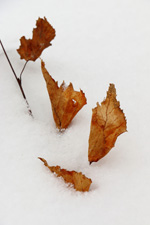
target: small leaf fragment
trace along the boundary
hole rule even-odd
[[[33,29],[33,34],[32,39],[26,39],[23,35],[20,40],[21,44],[19,48],[17,51],[19,54],[21,59],[25,59],[27,61],[32,60],[30,61],[35,61],[41,54],[43,50],[51,45],[50,41],[51,42],[54,39],[55,35],[55,30],[50,24],[44,16],[44,19],[40,18],[36,21],[36,28]]]
[[[48,167],[51,172],[56,174],[57,177],[62,177],[66,183],[69,183],[73,185],[74,189],[76,189],[76,191],[80,191],[82,192],[89,191],[90,186],[92,182],[92,180],[88,178],[80,172],[81,173],[79,173],[75,171],[68,171],[64,169],[61,169],[60,166],[49,166],[46,160],[42,158],[39,157],[39,159],[43,162],[46,167]]]
[[[65,83],[63,82],[59,88],[58,86],[58,82],[55,81],[48,72],[45,67],[45,63],[41,60],[41,69],[45,80],[47,85],[47,91],[48,89],[49,97],[51,102],[54,120],[56,125],[58,129],[65,129],[68,127],[72,120],[81,108],[87,103],[86,100],[85,95],[81,89],[80,92],[74,91],[74,89],[72,83],[70,83],[68,87],[65,87]]]
[[[116,90],[114,84],[110,84],[106,99],[101,103],[101,107],[98,102],[96,107],[92,110],[92,116],[90,132],[89,140],[88,159],[90,163],[95,162],[96,162],[106,155],[114,146],[117,138],[120,134],[124,133],[127,129],[126,120],[125,116],[123,112],[120,108],[120,104],[116,99]]]

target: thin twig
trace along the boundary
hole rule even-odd
[[[26,61],[22,70],[20,74],[20,81],[22,85],[22,75],[25,68],[28,62],[29,61]]]
[[[32,117],[32,111],[31,110],[28,102],[23,89],[22,87],[21,80],[22,79],[18,78],[12,65],[9,58],[3,45],[1,40],[0,39],[0,43],[4,53],[11,68],[14,75],[16,79],[22,94],[24,99],[25,99],[29,113]],[[28,62],[26,62],[22,71],[21,74],[21,76],[23,72],[27,63]]]

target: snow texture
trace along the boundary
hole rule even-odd
[[[150,90],[149,86],[150,80],[150,1],[146,0],[105,0],[78,0],[74,1],[66,0],[48,0],[38,1],[32,0],[16,1],[6,0],[0,2],[0,37],[18,76],[24,64],[24,60],[20,60],[19,56],[16,50],[20,45],[19,38],[24,35],[30,39],[32,35],[32,30],[38,17],[46,17],[56,30],[56,37],[52,42],[52,46],[42,52],[42,57],[50,74],[61,84],[63,80],[68,84],[72,82],[76,91],[82,89],[86,95],[88,104],[79,112],[65,132],[59,133],[56,128],[53,119],[48,95],[40,67],[40,60],[28,63],[23,76],[23,86],[35,118],[29,116],[26,106],[14,77],[0,46],[0,154],[1,158],[0,167],[0,225],[40,225],[44,224],[61,225],[75,224],[89,225],[93,224],[112,225],[150,225],[150,219],[149,209],[150,199],[149,191],[150,187],[150,146],[149,130],[150,122]],[[107,156],[90,166],[88,162],[88,141],[92,111],[96,104],[105,98],[109,83],[115,83],[118,98],[127,118],[127,132],[118,137],[116,144]],[[80,193],[69,187],[59,178],[55,178],[37,157],[44,157],[50,165],[59,165],[63,168],[83,172],[86,176],[91,178],[93,182],[88,193]]]

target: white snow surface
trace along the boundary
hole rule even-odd
[[[0,225],[49,225],[74,225],[78,224],[87,225],[95,224],[110,225],[150,225],[150,219],[149,207],[150,201],[150,139],[149,135],[150,117],[150,90],[149,86],[150,80],[150,1],[146,0],[75,0],[47,0],[39,1],[35,0],[17,1],[6,0],[0,2],[0,37],[17,74],[19,75],[25,62],[21,60],[16,50],[20,46],[19,38],[24,35],[28,38],[32,38],[32,30],[38,17],[46,17],[56,30],[56,37],[52,42],[52,46],[44,50],[41,57],[45,61],[47,70],[60,85],[64,81],[68,84],[72,82],[76,90],[83,90],[87,98],[87,103],[74,119],[66,131],[59,133],[53,120],[50,103],[45,82],[41,73],[40,60],[28,63],[23,75],[23,85],[28,101],[33,112],[34,119],[28,113],[26,104],[21,94],[16,81],[0,46],[0,181]],[[102,102],[106,95],[110,83],[114,83],[117,91],[117,97],[127,118],[127,132],[118,137],[114,148],[99,162],[88,165],[88,142],[92,111],[97,102]],[[81,193],[66,185],[61,178],[56,178],[43,164],[37,157],[44,157],[50,165],[59,165],[63,168],[82,172],[93,181],[89,192]]]

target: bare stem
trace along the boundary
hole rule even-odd
[[[21,76],[23,72],[28,61],[26,62],[24,66],[22,72],[21,70],[20,78],[18,78],[12,65],[9,58],[3,45],[1,40],[0,39],[0,44],[6,57],[9,64],[15,77],[20,89],[24,99],[25,99],[26,103],[27,103],[27,107],[30,115],[32,115],[32,112],[29,106],[29,104],[25,95],[24,91],[22,87],[21,80]]]

